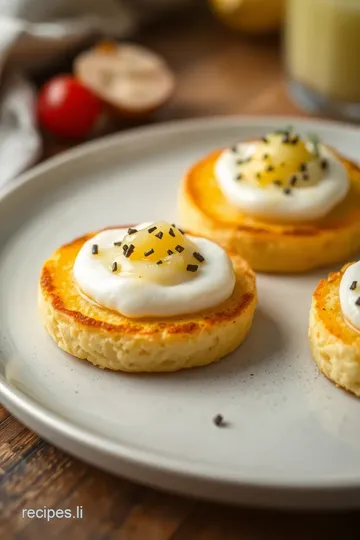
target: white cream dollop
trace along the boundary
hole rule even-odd
[[[122,228],[102,231],[85,243],[80,250],[75,261],[73,270],[75,279],[81,291],[98,304],[130,318],[149,317],[168,317],[192,313],[216,306],[230,297],[235,285],[235,277],[232,263],[226,252],[219,246],[209,240],[185,235],[194,244],[205,260],[204,264],[198,264],[198,270],[187,279],[173,283],[166,282],[162,283],[140,277],[139,270],[145,266],[132,265],[131,258],[123,259],[122,254],[122,248],[118,247],[119,253],[118,260],[124,264],[117,273],[112,272],[110,267],[104,263],[101,257],[102,251],[114,249],[114,243],[122,241],[129,231]],[[161,272],[166,265],[164,264],[150,271]],[[93,245],[97,246],[98,254],[93,253]],[[140,230],[145,228],[143,224],[136,229]],[[155,238],[155,242],[162,241]]]
[[[253,177],[239,178],[239,160],[246,162],[253,158],[258,142],[241,143],[222,152],[215,164],[215,175],[221,190],[227,199],[243,213],[270,220],[292,222],[319,219],[325,216],[340,202],[344,199],[349,189],[349,180],[345,167],[337,157],[327,147],[320,145],[321,157],[325,159],[327,166],[325,171],[321,172],[318,159],[311,161],[307,164],[306,177],[309,181],[307,185],[297,185],[291,186],[291,179],[280,187],[273,182],[267,185],[261,185],[256,178],[256,167],[262,163],[251,163],[251,168],[254,172]],[[293,177],[301,181],[301,172],[293,171]],[[309,148],[312,143],[308,142]]]
[[[351,325],[360,330],[360,260],[347,268],[342,277],[339,291],[340,303],[342,312],[345,318]]]

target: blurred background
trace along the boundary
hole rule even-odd
[[[169,120],[213,115],[310,114],[354,122],[360,120],[360,2],[356,0],[51,0],[0,0],[0,91],[0,187],[31,165],[83,141],[140,125]]]

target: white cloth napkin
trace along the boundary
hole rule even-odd
[[[70,50],[93,38],[102,36],[115,37],[128,37],[140,23],[156,15],[161,10],[168,9],[190,0],[0,0],[0,83],[1,87],[0,102],[0,188],[11,179],[36,161],[41,152],[41,139],[37,131],[34,112],[35,92],[28,79],[27,72],[34,69],[40,69]]]

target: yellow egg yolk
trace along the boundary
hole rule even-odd
[[[263,187],[273,184],[284,187],[303,187],[317,184],[323,176],[325,167],[324,162],[308,142],[303,140],[296,134],[289,131],[284,131],[280,133],[273,133],[253,143],[253,152],[250,158],[238,159],[238,179],[251,181]],[[309,166],[311,163],[311,174],[309,174]]]
[[[201,266],[205,264],[205,259],[198,251],[196,245],[178,228],[173,224],[165,222],[156,222],[143,229],[130,228],[122,241],[115,242],[113,247],[103,250],[96,255],[112,273],[136,277],[164,284],[176,284],[194,278],[197,274]]]

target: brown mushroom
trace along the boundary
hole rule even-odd
[[[174,88],[174,76],[164,60],[154,52],[140,45],[128,43],[119,43],[111,41],[101,43],[93,48],[78,55],[74,62],[74,74],[82,83],[98,95],[113,110],[125,118],[139,118],[147,116],[162,106],[172,95]]]

